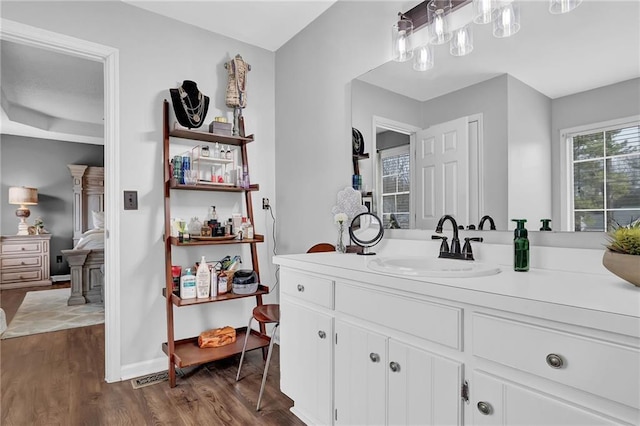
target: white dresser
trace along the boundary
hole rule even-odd
[[[44,235],[6,236],[0,237],[0,289],[4,289],[51,285],[50,272],[50,234],[42,234]]]
[[[294,400],[293,412],[307,424],[338,425],[503,425],[507,424],[560,425],[640,424],[640,289],[611,276],[534,269],[527,273],[517,273],[505,268],[495,276],[458,279],[401,278],[395,275],[374,272],[365,265],[370,260],[352,254],[322,253],[274,257],[275,263],[281,265],[281,301],[280,350],[282,391]]]

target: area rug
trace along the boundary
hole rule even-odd
[[[26,296],[2,337],[4,339],[87,326],[104,323],[104,304],[88,304],[72,306],[67,306],[67,301],[70,295],[70,288],[26,292]]]

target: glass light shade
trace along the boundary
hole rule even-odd
[[[553,14],[560,14],[569,12],[573,10],[581,4],[583,0],[550,0],[549,12]]]
[[[413,69],[417,71],[425,71],[433,68],[434,64],[434,50],[432,45],[427,44],[420,47],[416,49],[414,56]]]
[[[9,204],[16,205],[37,205],[38,201],[38,196],[36,188],[23,187],[9,187]]]
[[[514,1],[504,3],[494,12],[493,27],[493,34],[495,37],[502,38],[509,37],[517,33],[520,29],[520,14],[519,5]]]
[[[473,0],[474,14],[474,23],[481,24],[486,24],[492,22],[493,18],[493,9],[495,5],[495,0]]]
[[[467,25],[454,31],[453,34],[450,45],[450,51],[451,55],[456,56],[465,56],[473,51],[473,36],[472,29],[471,25]]]
[[[397,23],[392,26],[392,56],[394,61],[403,62],[410,60],[413,55],[412,42],[413,26],[412,22],[406,19],[400,19]]]
[[[451,10],[451,0],[431,0],[427,5],[428,20],[429,24],[430,43],[433,44],[440,45],[448,42],[451,38],[451,33],[449,29],[449,14]]]

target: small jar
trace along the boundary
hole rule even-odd
[[[208,146],[202,146],[201,151],[201,156],[204,157],[210,157],[210,150]]]

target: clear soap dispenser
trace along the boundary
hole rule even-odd
[[[512,219],[512,221],[516,222],[517,226],[514,232],[514,271],[529,271],[529,247],[528,232],[524,225],[526,223],[526,219]]]

